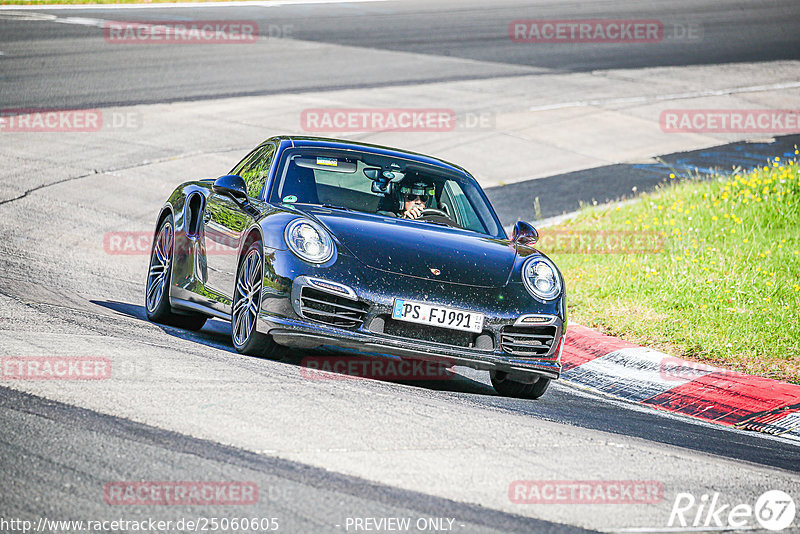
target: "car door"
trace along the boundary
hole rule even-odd
[[[207,275],[206,288],[220,296],[227,303],[224,311],[229,312],[234,288],[236,272],[238,265],[238,252],[244,232],[250,227],[252,219],[240,206],[229,197],[212,192],[208,199],[204,218],[205,224],[205,247],[207,259]],[[248,196],[254,199],[258,198],[266,180],[275,152],[275,145],[269,143],[255,151],[231,172],[240,175],[246,183]]]

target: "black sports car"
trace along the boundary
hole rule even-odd
[[[564,285],[559,269],[533,246],[539,236],[531,224],[517,222],[510,240],[476,180],[465,169],[424,155],[356,142],[304,137],[272,137],[258,146],[224,177],[183,183],[174,191],[158,215],[146,287],[146,309],[149,320],[199,330],[209,316],[231,321],[233,345],[239,352],[277,357],[288,347],[307,350],[320,347],[371,356],[444,362],[490,371],[495,390],[505,395],[538,399],[560,372],[566,320]]]

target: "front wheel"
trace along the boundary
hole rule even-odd
[[[145,308],[148,319],[154,322],[191,330],[200,330],[207,320],[205,315],[182,315],[174,312],[169,303],[169,291],[174,253],[174,227],[171,215],[164,219],[159,228],[152,246],[150,263],[146,285],[145,296]]]
[[[532,383],[525,383],[507,379],[507,372],[491,372],[491,382],[495,390],[501,395],[511,397],[529,399],[537,399],[544,395],[550,383],[551,379],[540,376],[536,382]]]
[[[276,358],[283,355],[285,349],[279,345],[268,335],[258,332],[256,326],[260,309],[263,277],[262,272],[263,259],[261,250],[262,246],[260,241],[253,241],[240,259],[237,275],[233,301],[231,319],[233,344],[237,351],[244,354]]]

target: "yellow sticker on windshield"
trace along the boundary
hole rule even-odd
[[[334,166],[332,167],[338,166],[338,162],[336,158],[317,157],[315,162],[319,165]]]

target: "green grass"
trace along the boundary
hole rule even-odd
[[[629,203],[584,208],[574,218],[558,226],[542,229],[541,249],[556,261],[565,276],[570,320],[673,355],[747,373],[800,383],[800,163],[775,159],[772,163],[751,173],[675,182]],[[579,253],[576,248],[586,249],[586,243],[605,243],[609,253]],[[614,240],[604,236],[598,232],[613,232]],[[569,231],[580,237],[566,240]]]

